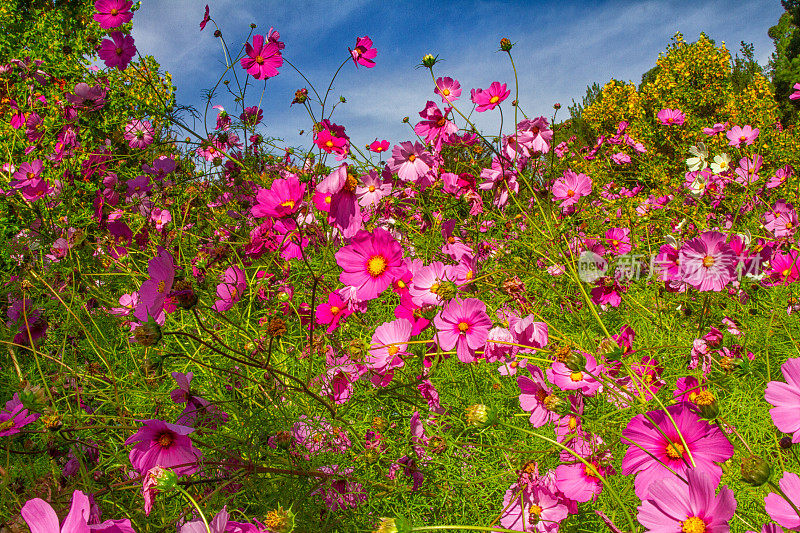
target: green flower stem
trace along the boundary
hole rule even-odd
[[[797,506],[785,493],[776,483],[770,480],[768,484],[773,490],[776,493],[784,499],[792,508],[800,518],[800,510]]]
[[[208,522],[204,514],[199,505],[189,493],[185,490],[179,486],[176,486],[176,490],[188,499],[192,504],[198,512],[203,522],[206,529],[207,533],[211,533],[210,527]]]
[[[596,471],[595,467],[574,451],[573,450],[554,440],[525,429],[520,428],[503,422],[498,422],[498,425],[525,433],[543,440],[569,453],[585,466]],[[622,501],[617,491],[606,481],[605,476],[601,475],[598,470],[597,476],[601,481],[604,487],[611,495],[619,507],[624,513],[631,532],[637,531],[636,525],[627,507]]]

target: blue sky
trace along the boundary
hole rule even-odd
[[[238,53],[254,22],[262,35],[274,26],[285,45],[284,56],[301,69],[321,93],[327,88],[330,78],[360,36],[370,36],[378,52],[374,69],[344,65],[328,101],[345,95],[348,103],[338,106],[332,120],[345,126],[354,143],[362,146],[378,137],[394,143],[414,138],[409,126],[400,122],[407,115],[413,126],[428,99],[440,103],[427,70],[414,68],[427,52],[442,58],[434,72],[459,79],[464,90],[460,103],[471,108],[468,98],[470,87],[487,88],[492,81],[507,83],[513,92],[514,75],[505,53],[496,52],[500,38],[507,37],[515,44],[513,51],[520,81],[520,103],[529,115],[551,115],[554,101],[564,104],[559,117],[567,118],[566,106],[574,99],[579,102],[591,82],[603,84],[612,78],[639,82],[643,73],[650,68],[678,30],[691,42],[703,31],[719,45],[724,41],[733,54],[742,40],[754,43],[758,61],[765,66],[774,48],[766,32],[783,13],[779,0],[621,1],[376,1],[304,0],[299,2],[264,0],[210,0],[210,10],[233,54]],[[213,87],[225,67],[221,46],[210,23],[202,33],[198,28],[206,4],[201,0],[144,0],[133,18],[133,36],[141,53],[153,55],[173,77],[179,103],[204,109],[203,90]],[[265,82],[257,82],[247,90],[246,105],[261,105],[265,113],[266,134],[285,139],[289,145],[309,145],[310,120],[302,106],[289,106],[295,90],[308,84],[285,63],[278,76]],[[492,134],[499,130],[499,116],[495,111],[477,115],[479,127]],[[234,109],[233,97],[222,93],[212,103]],[[213,125],[216,110],[210,110],[208,121]],[[510,110],[510,99],[504,105],[504,112]],[[245,71],[236,66],[242,80]]]

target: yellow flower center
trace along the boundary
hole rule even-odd
[[[573,416],[569,416],[568,426],[570,430],[570,431],[574,431],[577,427],[577,417]]]
[[[574,197],[575,193],[576,192],[571,189],[567,191],[567,197],[571,198]]]
[[[577,382],[583,380],[583,376],[582,372],[578,371],[570,373],[570,378],[573,382]]]
[[[429,290],[432,293],[437,295],[440,285],[438,282],[434,282],[436,283],[432,284]]]
[[[666,453],[670,458],[675,459],[681,458],[684,454],[685,450],[682,444],[678,443],[671,443],[666,446]]]
[[[389,346],[387,351],[390,356],[393,356],[399,352],[399,347],[397,346]]]
[[[449,96],[451,92],[450,91],[449,89],[444,89],[442,92],[443,95],[445,96]]]
[[[113,16],[114,16],[118,15],[119,11],[117,10],[119,9],[113,8],[110,10],[110,14]]]
[[[288,200],[280,204],[283,207],[290,208],[288,209],[293,209],[295,206],[295,202],[292,200]]]
[[[370,193],[375,192],[376,188],[374,187],[376,186],[370,185],[368,189]]]
[[[409,162],[413,162],[416,158],[416,155],[414,154],[412,154],[408,156],[408,160]]]
[[[490,103],[492,103],[493,104],[498,102],[499,101],[499,97],[498,96],[494,96],[490,99]]]
[[[387,260],[383,256],[379,255],[375,255],[370,258],[367,264],[368,272],[372,277],[376,277],[382,274],[386,269],[388,265]]]
[[[593,464],[589,464],[589,465],[584,467],[584,472],[586,476],[587,477],[591,477],[599,479],[600,477],[599,473],[597,469]]]
[[[334,315],[338,314],[341,310],[338,306],[331,306],[330,310],[332,315]]]
[[[401,280],[398,280],[397,283],[397,287],[402,289],[406,287],[406,283]]]
[[[746,141],[746,136],[740,136],[739,141],[742,142]]]
[[[529,508],[529,523],[532,525],[536,525],[540,520],[540,516],[543,510],[542,507],[536,504],[531,504]]]
[[[704,533],[707,531],[705,522],[701,519],[697,517],[691,517],[682,523],[682,533]]]
[[[331,196],[327,196],[324,201],[326,204],[330,204],[332,200],[331,201]]]
[[[458,328],[461,334],[463,334],[467,332],[468,331],[470,327],[468,323],[462,321],[458,324]]]
[[[325,144],[328,148],[332,148],[334,145],[334,143],[330,140],[328,140]]]
[[[115,49],[115,53],[118,55],[122,55],[123,51],[124,50],[120,47],[118,47]]]
[[[157,439],[157,443],[164,448],[168,447],[174,442],[174,437],[171,433],[165,432],[159,435]]]
[[[709,390],[705,390],[699,392],[694,398],[693,402],[698,405],[711,405],[715,400],[714,396]]]
[[[714,265],[715,261],[713,257],[707,255],[703,258],[702,262],[702,265],[707,268],[708,268]]]
[[[162,293],[166,292],[165,291],[165,280],[164,282],[163,280],[159,282],[157,288],[157,292]]]
[[[261,55],[257,55],[259,56],[256,56],[255,61],[257,64],[261,65],[264,63],[264,59]]]
[[[790,269],[786,268],[788,269],[783,270],[781,273],[784,277],[787,277],[791,274]]]

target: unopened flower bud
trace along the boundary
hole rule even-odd
[[[344,96],[340,96],[339,101],[342,103],[346,103],[346,98]]]
[[[743,481],[753,486],[757,487],[762,485],[769,481],[772,471],[771,466],[763,458],[753,455],[742,460],[741,469],[741,473]]]
[[[156,466],[148,471],[148,475],[152,476],[155,481],[155,487],[162,492],[169,492],[173,490],[177,487],[178,480],[178,476],[173,470],[160,467],[161,466]]]
[[[160,326],[155,321],[151,320],[146,323],[138,327],[133,333],[133,335],[137,343],[143,346],[154,346],[160,341],[162,334]]]
[[[714,420],[719,414],[719,407],[713,394],[707,390],[699,391],[694,398],[693,402],[698,407],[703,418],[710,420]]]
[[[297,103],[301,104],[305,102],[307,99],[308,95],[308,91],[305,87],[296,91],[294,97],[294,101],[293,99],[292,104]]]
[[[275,317],[270,320],[267,329],[267,334],[272,337],[278,337],[282,336],[287,332],[287,328],[284,320],[280,318]]]
[[[578,352],[573,351],[565,358],[564,363],[566,367],[575,372],[580,372],[584,370],[586,366],[586,359],[584,355]]]
[[[410,533],[412,530],[412,524],[402,517],[392,518],[384,518],[380,518],[380,521],[374,533]]]
[[[405,116],[402,120],[403,123],[408,123],[410,119],[409,118],[408,116]]]
[[[486,426],[494,424],[497,418],[496,412],[495,412],[483,404],[475,404],[466,408],[466,420],[469,425],[476,426]]]
[[[781,449],[789,449],[792,447],[793,443],[792,438],[788,436],[784,436],[786,437],[781,438],[779,442],[779,445]]]
[[[186,280],[179,280],[175,282],[174,287],[170,294],[177,306],[183,308],[181,309],[189,310],[195,306],[198,301],[198,297],[194,290],[190,281]]]
[[[555,110],[559,110],[562,107],[560,103],[556,102],[553,106]]]
[[[218,38],[221,37],[222,34],[220,30],[216,29],[214,33],[214,37]]]
[[[437,61],[436,57],[430,54],[426,54],[423,58],[422,61],[422,65],[427,68],[432,68],[435,64]]]
[[[500,41],[500,47],[501,51],[508,52],[512,49],[513,45],[509,39],[504,37]]]
[[[258,26],[254,23],[251,23],[250,26],[251,29],[254,29]]]

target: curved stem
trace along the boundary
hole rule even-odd
[[[201,518],[206,529],[206,533],[211,533],[210,527],[208,522],[202,510],[199,505],[189,493],[185,490],[179,486],[176,486],[176,490],[186,497],[192,504],[198,512]]]

